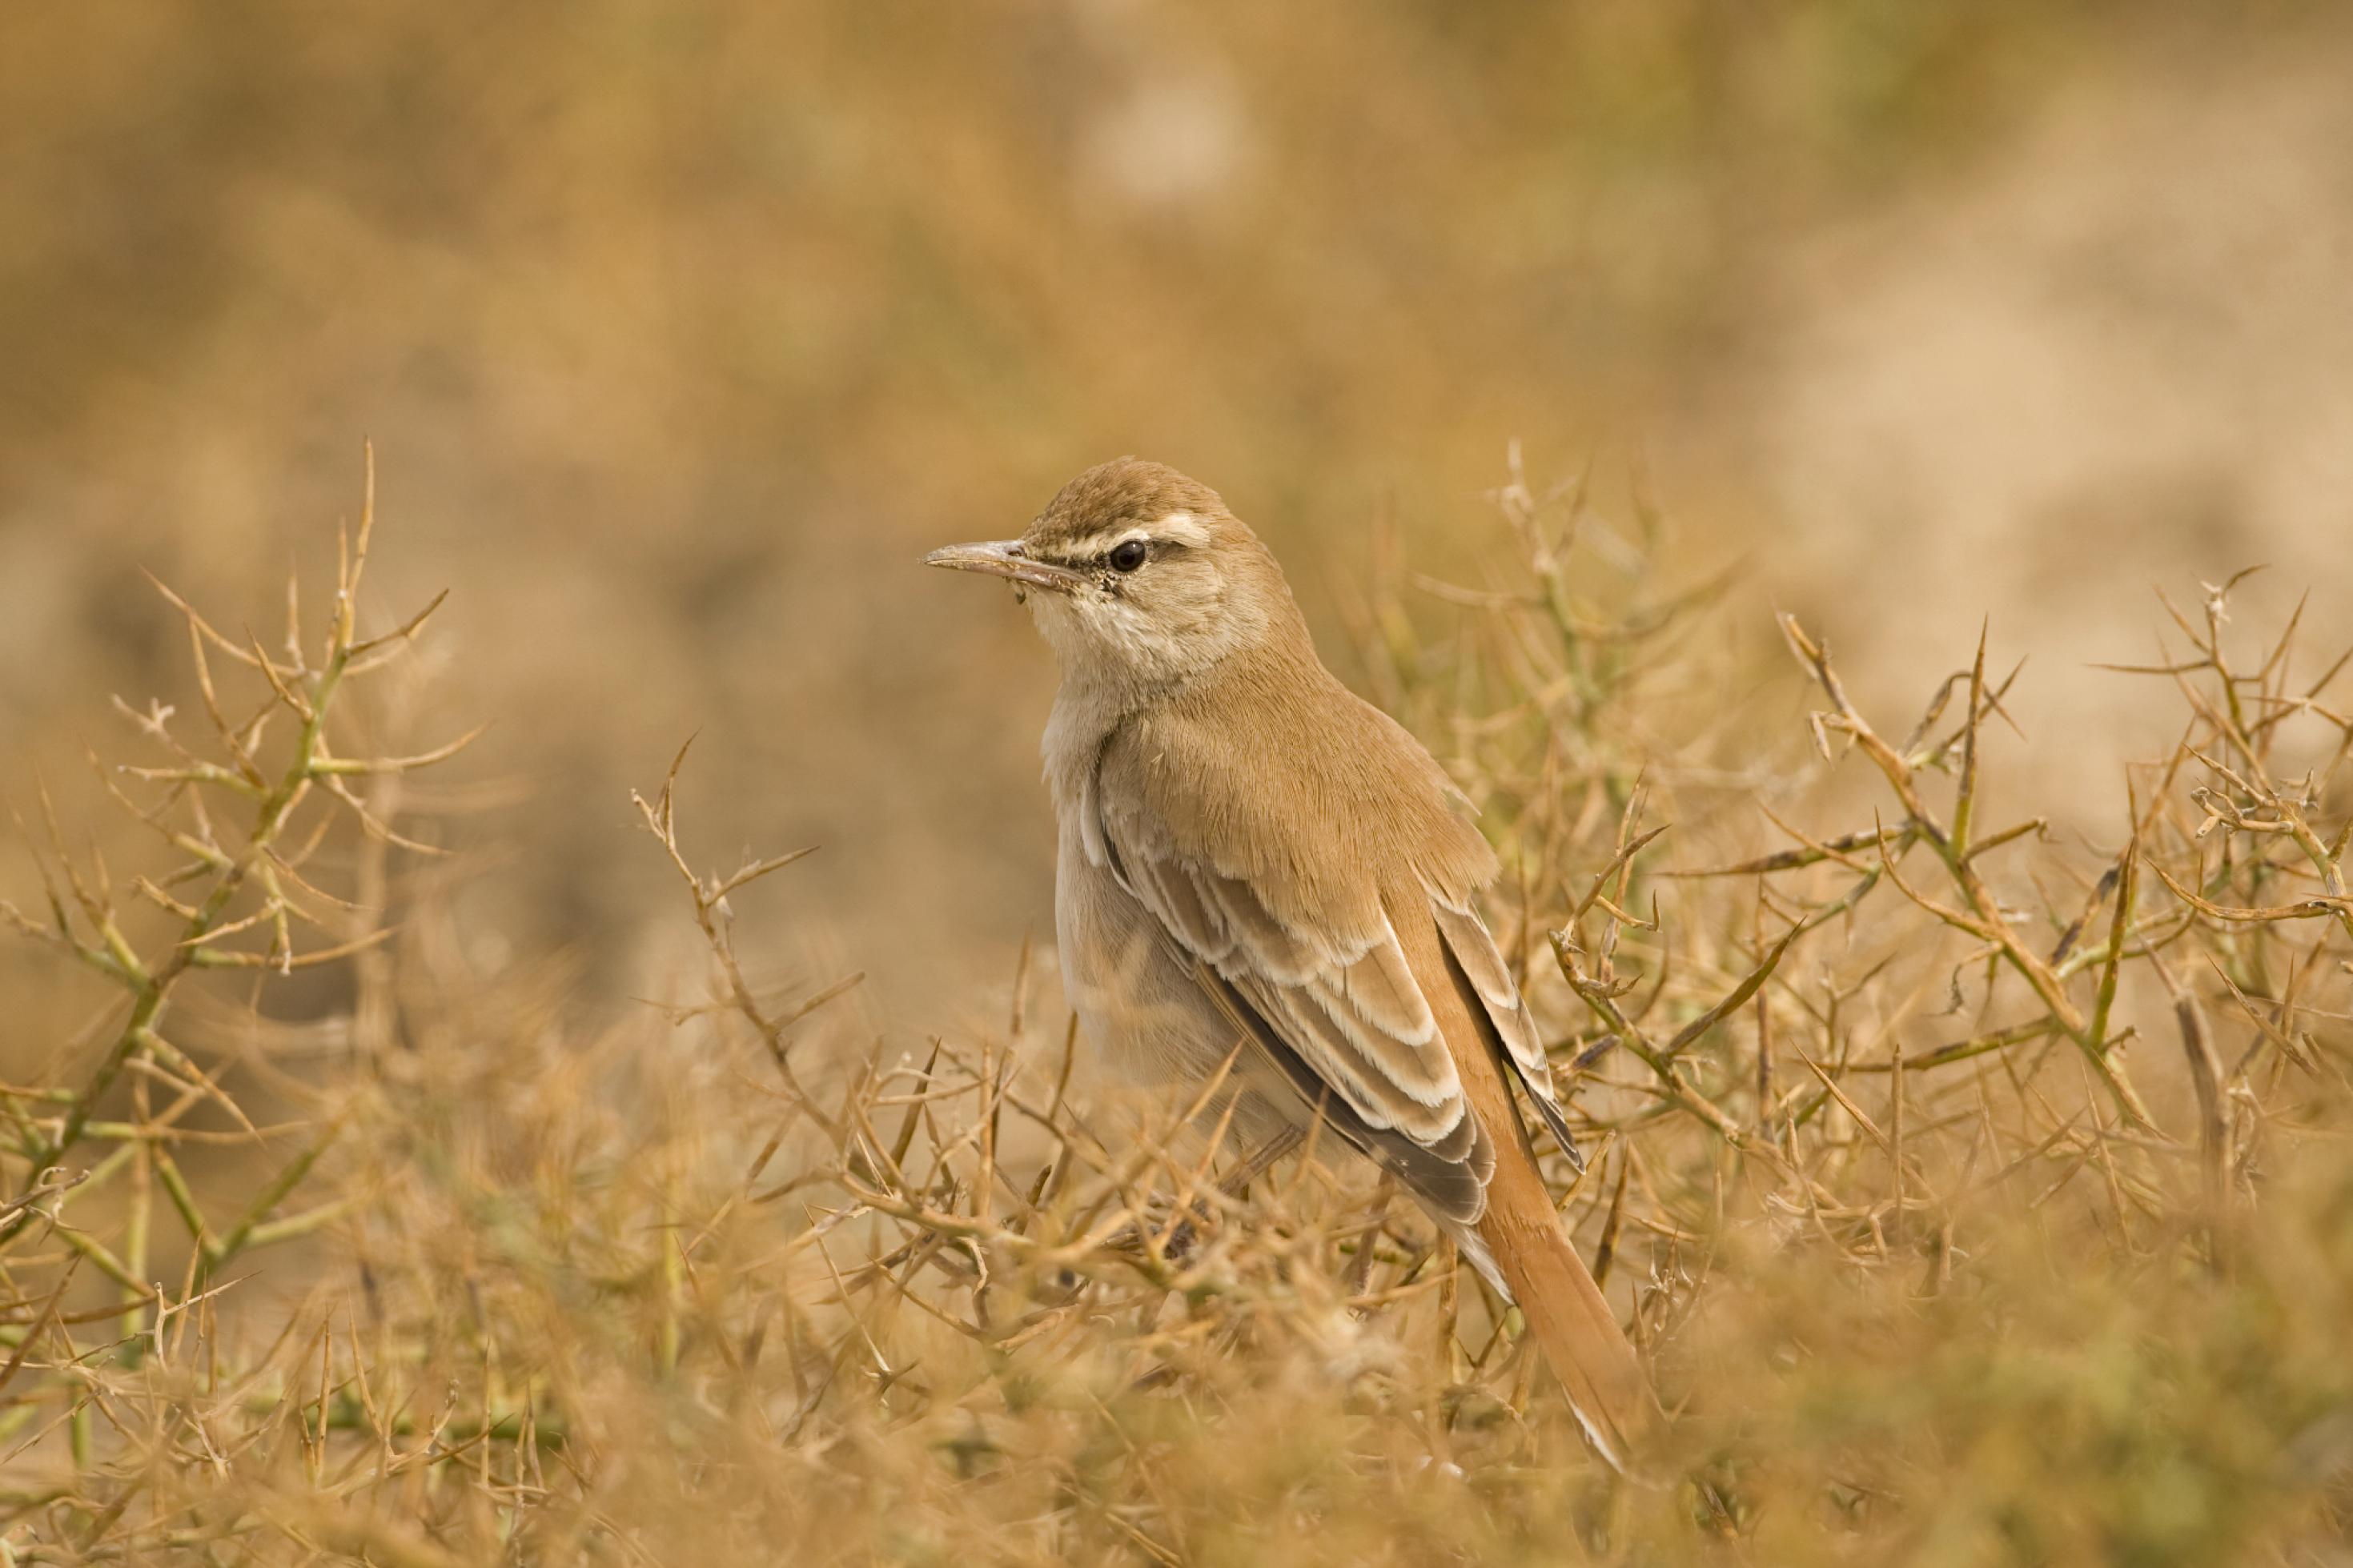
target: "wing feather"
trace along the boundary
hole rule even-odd
[[[1221,921],[1227,934],[1256,972],[1281,985],[1303,984],[1337,963],[1348,963],[1363,949],[1346,940],[1355,932],[1339,931],[1307,933],[1294,929],[1273,915],[1247,880],[1196,866],[1181,868]]]
[[[1432,907],[1446,952],[1481,1002],[1482,1011],[1532,1104],[1570,1161],[1581,1171],[1585,1163],[1569,1129],[1556,1088],[1549,1058],[1504,958],[1476,910],[1433,897]]]
[[[1250,1033],[1308,1105],[1314,1106],[1347,1142],[1398,1175],[1434,1213],[1464,1225],[1474,1223],[1484,1210],[1486,1186],[1493,1173],[1496,1154],[1477,1118],[1465,1115],[1450,1134],[1426,1146],[1398,1131],[1373,1127],[1291,1047],[1284,1036],[1208,964],[1197,963],[1196,973],[1204,990],[1234,1024]]]

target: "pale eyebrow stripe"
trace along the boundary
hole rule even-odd
[[[1179,511],[1169,514],[1150,526],[1147,531],[1156,537],[1166,538],[1192,547],[1206,547],[1211,541],[1211,531],[1190,513]]]
[[[1088,560],[1103,554],[1130,539],[1163,540],[1194,548],[1205,547],[1211,542],[1211,531],[1190,513],[1174,512],[1153,522],[1133,526],[1115,531],[1101,531],[1070,542],[1061,547],[1064,560]]]

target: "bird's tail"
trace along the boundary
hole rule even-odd
[[[1558,1377],[1588,1436],[1607,1460],[1622,1470],[1635,1459],[1642,1437],[1664,1420],[1643,1370],[1600,1289],[1572,1246],[1554,1205],[1509,1085],[1504,1047],[1485,1005],[1460,964],[1448,956],[1435,925],[1394,921],[1416,973],[1431,977],[1421,986],[1447,1041],[1470,1110],[1488,1135],[1493,1157],[1479,1215],[1472,1226],[1479,1246],[1469,1254],[1518,1306],[1544,1357]]]
[[[1588,1439],[1612,1466],[1624,1470],[1641,1438],[1662,1421],[1662,1413],[1639,1360],[1594,1278],[1573,1247],[1539,1182],[1531,1195],[1520,1183],[1499,1179],[1489,1191],[1489,1206],[1475,1227],[1476,1248],[1465,1252],[1492,1282],[1498,1282],[1520,1310],[1546,1363],[1557,1376]]]

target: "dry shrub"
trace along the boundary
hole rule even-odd
[[[2295,621],[2245,654],[2212,587],[2166,665],[2186,726],[2171,755],[2126,769],[2106,838],[2073,847],[1997,803],[1998,758],[2022,759],[1983,647],[1900,728],[1855,710],[1818,635],[1781,626],[1817,700],[1810,780],[1762,764],[1711,590],[1663,595],[1649,580],[1649,510],[1621,526],[1576,488],[1539,497],[1515,471],[1498,499],[1518,557],[1490,588],[1375,577],[1356,617],[1369,679],[1478,796],[1511,870],[1491,910],[1576,1082],[1590,1168],[1555,1163],[1565,1211],[1682,1414],[1631,1481],[1594,1464],[1515,1327],[1384,1184],[1322,1154],[1270,1163],[1074,1086],[1072,1030],[1023,952],[1004,1026],[878,1045],[838,975],[776,979],[737,917],[789,883],[790,853],[711,876],[681,837],[681,759],[640,812],[711,953],[707,986],[618,1018],[578,1017],[560,956],[484,959],[452,900],[482,869],[438,847],[461,795],[409,777],[457,748],[386,742],[439,708],[411,652],[423,616],[364,636],[358,601],[373,517],[345,548],[320,652],[292,592],[282,647],[224,633],[186,604],[194,709],[131,709],[142,759],[99,778],[164,845],[131,879],[81,853],[45,788],[27,830],[49,908],[7,919],[109,996],[45,1081],[8,1088],[0,1406],[8,1559],[17,1562],[2323,1562],[2351,1549],[2353,1164],[2346,1156],[2348,721],[2295,665]]]

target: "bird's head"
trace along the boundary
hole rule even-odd
[[[925,563],[1010,579],[1058,656],[1065,676],[1145,689],[1182,681],[1272,636],[1303,629],[1279,566],[1257,538],[1208,488],[1164,465],[1121,458],[1092,468],[1064,486],[1018,539],[947,547],[925,556]]]

